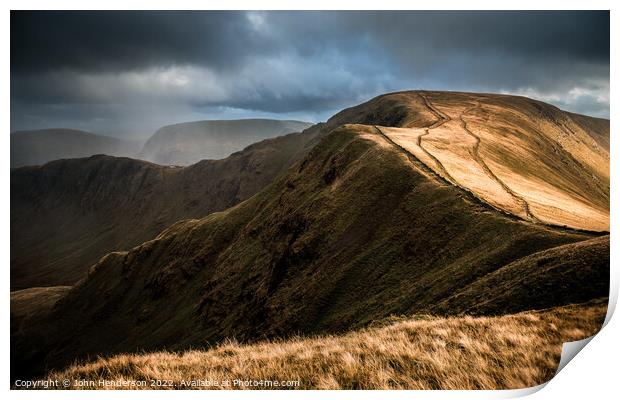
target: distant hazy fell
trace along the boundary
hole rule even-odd
[[[16,131],[11,134],[10,154],[11,168],[30,165],[41,165],[53,160],[85,157],[98,154],[104,154],[114,156],[121,156],[134,157],[140,152],[141,142],[124,140],[77,130],[67,129],[44,129],[29,131]]]
[[[300,132],[313,125],[305,122],[285,120],[253,119],[245,119],[241,120],[219,120],[188,122],[162,127],[146,142],[139,158],[165,165],[189,165],[204,159],[221,159],[252,144],[261,140],[295,132]]]
[[[279,381],[296,381],[300,384],[292,389],[513,389],[531,387],[544,383],[555,375],[560,357],[563,342],[583,339],[597,333],[605,316],[607,303],[604,299],[586,304],[494,317],[462,317],[442,318],[420,315],[387,320],[374,327],[339,335],[265,342],[249,345],[226,342],[208,351],[190,351],[182,353],[164,352],[119,355],[111,358],[102,358],[90,363],[76,364],[62,371],[49,375],[48,379],[97,381],[106,380],[168,380],[170,385],[162,389],[191,389],[183,385],[183,381],[202,380],[221,382],[225,380],[245,379]],[[200,389],[240,389],[232,384],[226,387],[196,387]],[[244,387],[250,389],[271,387]]]

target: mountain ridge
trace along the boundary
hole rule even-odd
[[[182,220],[161,233],[158,237],[127,252],[108,253],[57,305],[52,317],[38,321],[30,328],[68,341],[64,344],[23,330],[12,339],[27,361],[15,361],[19,365],[37,364],[59,365],[87,355],[167,348],[172,350],[209,345],[234,336],[243,341],[285,336],[295,331],[308,334],[342,332],[388,316],[428,310],[459,288],[534,252],[585,240],[592,236],[523,221],[488,209],[468,199],[454,186],[429,180],[423,171],[413,168],[406,156],[383,139],[371,126],[345,125],[331,132],[302,160],[258,194],[233,207],[198,220]],[[571,278],[562,283],[569,289],[569,297],[549,298],[545,306],[562,305],[578,292],[585,281]],[[605,274],[605,262],[583,273],[594,278]],[[23,348],[23,341],[40,343],[38,350]],[[606,294],[604,282],[594,293],[598,298]],[[520,311],[528,308],[528,296],[520,300]],[[460,309],[452,307],[448,314],[458,313]],[[485,286],[488,295],[495,289]]]

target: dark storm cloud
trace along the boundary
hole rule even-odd
[[[394,74],[400,77],[412,79],[433,78],[437,82],[503,85],[509,89],[532,83],[552,87],[583,76],[603,76],[608,72],[610,38],[609,31],[609,14],[605,12],[466,12],[438,12],[428,11],[411,13],[402,12],[316,13],[301,15],[294,13],[275,13],[268,16],[275,40],[282,40],[281,46],[291,46],[307,55],[313,56],[322,52],[328,43],[349,53],[368,52],[372,54],[369,63],[391,60]]]
[[[12,130],[59,123],[101,128],[106,120],[119,133],[125,131],[148,133],[162,123],[213,117],[274,116],[322,119],[341,108],[352,105],[384,92],[418,88],[516,93],[548,101],[568,110],[608,117],[609,97],[609,12],[393,12],[12,12],[11,17],[11,78]]]
[[[307,56],[319,53],[325,48],[364,45],[364,37],[411,61],[417,59],[415,50],[433,50],[426,56],[431,58],[448,50],[478,53],[508,54],[518,56],[609,61],[609,14],[605,12],[500,12],[442,12],[424,11],[408,12],[274,12],[264,15],[272,32],[266,39],[280,47],[295,47]],[[126,69],[157,64],[204,63],[220,67],[238,63],[246,54],[264,51],[270,47],[251,29],[245,14],[238,12],[211,11],[207,12],[112,12],[64,12],[60,11],[38,12],[12,12],[11,38],[12,65],[16,70],[70,68],[93,70],[104,68]]]
[[[436,54],[444,54],[449,50],[481,54],[508,54],[516,56],[552,58],[558,56],[569,59],[609,60],[609,12],[553,11],[526,12],[522,11],[475,11],[441,12],[436,11],[398,12],[385,11],[381,12],[318,12],[302,14],[291,12],[271,13],[267,16],[272,22],[273,29],[285,35],[278,35],[283,41],[296,40],[301,42],[300,49],[323,48],[327,39],[340,45],[365,39],[378,43],[385,48],[410,60],[421,50],[434,50],[425,55],[433,59]]]
[[[82,71],[123,70],[152,66],[191,63],[207,63],[212,66],[225,67],[242,62],[246,49],[261,49],[261,42],[251,33],[244,13],[217,11],[210,12],[114,11],[77,11],[73,12],[57,11],[17,11],[11,13],[11,65],[14,73],[36,72],[60,69],[70,69]]]

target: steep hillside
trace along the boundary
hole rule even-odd
[[[109,251],[128,249],[154,237],[166,227],[181,219],[202,217],[212,212],[225,209],[251,196],[260,190],[307,151],[306,145],[318,134],[317,129],[311,129],[302,134],[294,134],[259,142],[223,160],[206,160],[185,168],[162,166],[132,159],[103,156],[55,161],[40,167],[26,167],[11,170],[11,286],[13,290],[35,286],[70,285],[81,279],[90,266]]]
[[[141,143],[114,138],[77,130],[65,129],[46,129],[30,131],[18,131],[11,133],[11,147],[10,151],[11,157],[11,168],[29,165],[41,165],[53,160],[72,158],[86,157],[98,154],[105,154],[115,156],[124,156],[135,157],[140,151]]]
[[[251,144],[265,139],[305,130],[313,124],[297,121],[258,119],[243,119],[241,120],[221,120],[199,121],[166,126],[158,130],[145,144],[140,154],[140,158],[164,165],[190,165],[205,159],[221,159]]]
[[[109,253],[57,305],[49,317],[39,319],[12,336],[12,367],[15,374],[32,374],[88,355],[163,349],[175,350],[213,344],[230,337],[245,341],[303,333],[342,332],[389,316],[425,311],[504,267],[518,284],[521,275],[509,273],[516,268],[510,264],[536,252],[589,239],[590,234],[533,223],[496,209],[467,191],[453,185],[386,138],[375,126],[345,125],[331,132],[303,159],[261,192],[236,206],[198,220],[180,221],[153,239],[129,251]],[[531,308],[528,295],[538,307],[549,307],[582,300],[584,291],[594,297],[607,296],[607,264],[603,262],[564,280],[550,282],[546,302],[536,293],[519,290],[518,311]],[[488,298],[499,298],[502,286],[484,285]],[[451,307],[449,314],[464,312],[476,301],[463,301],[467,308]],[[479,307],[480,312],[492,314],[498,311],[491,307]],[[562,296],[551,295],[559,284],[564,292]],[[558,251],[558,256],[572,257],[573,252]]]
[[[587,304],[488,318],[455,317],[446,319],[419,315],[384,321],[384,325],[342,335],[313,338],[296,338],[291,340],[242,345],[232,342],[224,343],[208,351],[189,351],[181,354],[170,353],[128,354],[72,366],[62,371],[51,374],[47,379],[94,382],[93,386],[69,387],[73,389],[104,388],[96,384],[102,379],[113,381],[122,380],[145,381],[146,385],[136,389],[149,389],[151,380],[167,380],[163,389],[441,389],[513,389],[531,387],[547,382],[556,372],[564,342],[585,339],[598,331],[605,316],[607,300]],[[195,385],[191,382],[207,382],[208,386]],[[246,383],[243,378],[258,382]],[[222,383],[227,380],[231,383],[227,386]],[[276,382],[271,385],[260,381]]]

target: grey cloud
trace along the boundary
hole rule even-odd
[[[56,126],[105,128],[113,134],[142,131],[183,118],[258,116],[326,118],[330,113],[385,92],[417,88],[517,93],[547,101],[571,111],[609,117],[609,12],[391,12],[11,12],[11,81],[12,129],[26,129],[35,123]]]

